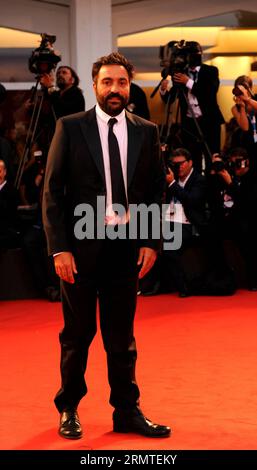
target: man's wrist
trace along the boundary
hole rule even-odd
[[[49,87],[48,86],[47,90],[49,94],[51,94],[56,91],[57,91],[56,87],[53,85]]]

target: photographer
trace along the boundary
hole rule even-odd
[[[225,263],[225,257],[223,241],[228,239],[234,241],[238,247],[245,262],[248,285],[249,290],[257,290],[257,249],[256,245],[257,231],[257,226],[255,212],[257,205],[257,196],[256,171],[250,168],[248,155],[245,149],[241,148],[235,148],[230,153],[226,163],[219,157],[215,157],[211,172],[209,176],[208,184],[209,192],[209,204],[211,212],[210,227],[210,235],[213,241],[212,250],[213,258],[221,263]]]
[[[173,50],[176,56],[172,65],[172,86],[169,92],[167,80],[163,82],[160,89],[160,93],[163,100],[167,103],[168,99],[172,102],[178,97],[179,101],[181,117],[181,139],[183,146],[189,149],[194,159],[194,168],[200,172],[203,170],[202,159],[203,153],[205,157],[205,168],[209,170],[211,162],[208,153],[197,128],[195,121],[196,120],[203,135],[203,137],[211,153],[220,152],[220,142],[221,124],[224,123],[224,119],[217,103],[217,94],[219,86],[219,78],[218,69],[213,66],[202,64],[202,50],[200,44],[192,41],[177,49]],[[183,46],[190,52],[186,56]],[[179,63],[182,62],[183,68]]]
[[[52,259],[48,257],[46,249],[46,241],[42,223],[41,207],[43,187],[45,171],[46,157],[38,147],[36,141],[31,148],[31,158],[28,165],[24,171],[20,188],[23,204],[27,205],[25,212],[26,216],[22,224],[22,232],[23,248],[34,279],[35,286],[40,296],[46,298],[50,301],[54,302],[60,300],[60,293],[59,280],[55,273]]]
[[[180,297],[186,297],[189,293],[186,276],[182,263],[182,255],[186,248],[193,245],[196,238],[204,231],[206,224],[205,212],[206,190],[206,179],[195,170],[194,171],[192,158],[189,152],[183,148],[179,148],[172,152],[168,161],[168,165],[166,179],[167,186],[166,193],[166,201],[169,205],[165,217],[166,224],[169,224],[170,232],[174,232],[177,228],[182,234],[182,244],[180,249],[176,250],[164,250],[162,254],[162,266],[164,271],[164,275],[168,282],[173,281],[178,289]]]
[[[56,73],[56,83],[57,87],[55,87],[55,78],[53,69],[47,73],[40,73],[38,77],[43,93],[43,102],[39,118],[37,140],[39,145],[44,151],[47,154],[55,129],[56,120],[63,116],[73,114],[85,110],[85,101],[81,89],[78,87],[79,79],[75,71],[70,66],[60,66]],[[35,103],[33,100],[27,100],[27,108],[31,114]]]
[[[57,69],[56,76],[56,84],[58,88],[55,87],[54,81],[54,77],[52,73],[40,75],[40,83],[44,90],[46,90],[48,98],[53,108],[56,119],[67,115],[76,113],[85,110],[85,101],[81,89],[78,87],[79,83],[79,78],[75,71],[70,66],[61,66]]]
[[[236,121],[240,128],[240,133],[237,132],[232,139],[233,146],[239,146],[243,147],[247,150],[250,160],[251,165],[257,166],[257,128],[256,124],[257,104],[256,98],[252,91],[252,81],[250,77],[244,75],[238,77],[235,81],[232,92],[234,96],[235,105],[232,107],[231,111]]]

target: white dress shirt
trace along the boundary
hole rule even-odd
[[[188,89],[188,100],[190,105],[191,105],[195,118],[199,118],[202,114],[198,101],[195,95],[193,95],[191,91],[195,82],[197,82],[198,76],[198,74],[200,70],[200,66],[198,66],[193,70],[197,72],[197,77],[194,81],[192,72],[188,69],[189,80],[187,81],[186,86]],[[189,107],[188,106],[187,115],[187,116],[193,118],[192,113]]]
[[[109,155],[108,136],[109,127],[108,122],[112,116],[110,116],[103,111],[97,103],[96,108],[96,116],[100,137],[102,150],[107,194],[106,195],[106,216],[105,223],[110,224],[125,223],[127,220],[126,216],[122,219],[117,217],[112,208],[112,192],[111,179]],[[115,116],[118,122],[114,125],[113,130],[118,142],[119,148],[126,195],[127,195],[127,161],[128,139],[127,123],[126,120],[125,109],[119,115]]]

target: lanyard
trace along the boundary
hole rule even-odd
[[[253,110],[252,112],[251,110],[250,116],[250,120],[252,127],[253,131],[253,135],[254,143],[256,143],[257,141],[257,132],[256,121],[256,117]]]

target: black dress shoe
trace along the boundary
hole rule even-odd
[[[78,415],[76,409],[64,409],[60,416],[60,421],[59,434],[63,437],[69,439],[78,439],[82,437],[82,430]]]
[[[170,436],[171,432],[170,427],[153,423],[149,419],[145,417],[140,409],[136,407],[131,410],[131,411],[115,409],[113,415],[113,431],[120,433],[135,433],[140,434],[147,437],[166,437]]]
[[[190,295],[188,291],[186,290],[183,290],[179,291],[179,297],[182,298],[189,297]]]
[[[50,286],[45,289],[45,295],[49,301],[54,302],[60,302],[61,300],[60,294],[60,290],[54,287],[54,286]]]

